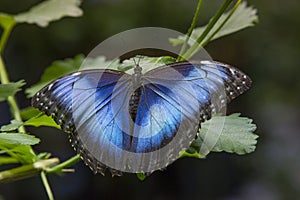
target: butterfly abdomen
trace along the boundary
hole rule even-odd
[[[137,113],[140,100],[141,94],[141,87],[140,87],[136,89],[131,95],[129,102],[129,113],[133,122],[135,122]]]

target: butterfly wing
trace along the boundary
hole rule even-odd
[[[200,121],[202,122],[210,118],[212,113],[222,113],[224,109],[229,102],[249,89],[251,85],[251,80],[248,76],[238,69],[229,65],[213,61],[202,61],[198,62],[180,62],[160,67],[145,74],[145,79],[151,83],[163,85],[168,88],[173,88],[177,93],[185,104],[191,104],[201,109],[197,111],[200,113]],[[196,104],[192,104],[192,101],[197,102]]]
[[[125,108],[122,102],[129,98],[130,80],[130,76],[122,72],[111,70],[88,70],[77,72],[61,78],[51,83],[38,92],[32,99],[32,106],[37,108],[47,114],[52,116],[55,121],[60,125],[63,131],[70,133],[70,138],[73,146],[82,157],[86,164],[95,172],[103,173],[108,163],[101,163],[100,160],[114,158],[114,151],[113,144],[117,144],[126,146],[126,141],[122,142],[123,134],[120,125],[115,123],[115,118],[121,118],[117,111]],[[112,99],[117,99],[113,107],[111,103]],[[118,173],[118,171],[111,170],[114,173]]]
[[[166,163],[175,160],[183,149],[188,147],[192,140],[195,138],[200,126],[200,122],[210,119],[212,114],[223,112],[226,107],[227,103],[250,88],[251,80],[244,73],[237,69],[228,65],[212,61],[203,61],[194,63],[182,62],[168,65],[157,68],[146,73],[143,78],[143,87],[137,115],[136,125],[140,125],[135,129],[135,135],[140,135],[137,142],[137,149],[142,151],[159,149],[156,154],[151,155],[157,160]],[[148,125],[141,128],[142,125]]]

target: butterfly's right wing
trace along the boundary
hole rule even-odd
[[[177,90],[177,94],[181,99],[183,107],[189,107],[192,102],[197,102],[192,105],[198,108],[191,112],[199,112],[201,122],[211,118],[211,114],[216,113],[223,113],[226,106],[229,102],[249,89],[252,81],[248,76],[238,69],[229,65],[214,61],[200,61],[198,62],[179,62],[163,66],[150,71],[145,74],[145,79],[153,85],[164,85],[165,87],[173,90]],[[190,108],[185,110],[191,110]]]
[[[174,161],[178,156],[182,150],[189,147],[189,145],[193,140],[199,130],[200,123],[211,118],[211,114],[223,112],[224,114],[227,103],[250,88],[251,82],[250,78],[239,70],[231,66],[213,61],[203,61],[194,63],[184,62],[175,63],[159,67],[144,74],[143,79],[143,88],[141,94],[141,103],[139,104],[137,116],[137,124],[151,124],[143,129],[143,135],[148,136],[149,140],[140,137],[137,143],[137,149],[141,146],[145,149],[159,149],[159,151],[154,151],[152,157],[156,158],[157,161],[166,162]],[[214,130],[222,130],[223,127],[221,123],[219,127],[214,127]],[[140,129],[136,129],[135,135],[140,134]]]

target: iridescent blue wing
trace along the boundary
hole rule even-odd
[[[226,106],[226,104],[239,95],[248,90],[251,84],[251,80],[241,71],[233,67],[213,61],[193,62],[195,63],[181,62],[159,67],[146,73],[143,77],[143,84],[140,97],[140,101],[138,106],[134,131],[134,135],[138,136],[135,143],[137,152],[145,152],[154,151],[151,155],[154,160],[167,164],[175,160],[183,149],[187,148],[198,132],[201,122],[211,118],[211,114],[222,112]]]
[[[51,83],[38,92],[32,99],[32,106],[37,108],[47,114],[52,116],[56,123],[60,125],[63,131],[70,133],[70,138],[72,145],[82,157],[86,164],[95,172],[103,173],[107,165],[100,162],[98,157],[102,155],[100,151],[106,149],[103,153],[111,152],[113,158],[113,148],[110,148],[110,139],[114,143],[121,142],[116,140],[122,139],[122,131],[114,121],[118,112],[112,114],[112,111],[120,110],[123,105],[122,103],[128,95],[130,88],[130,75],[114,70],[88,70],[74,73],[56,80]],[[111,102],[115,97],[119,102],[112,106]],[[114,173],[118,173],[118,171],[110,170]]]
[[[210,118],[212,113],[220,113],[230,101],[243,93],[249,89],[251,85],[251,80],[248,76],[238,69],[229,65],[213,61],[201,61],[197,62],[185,62],[175,63],[157,68],[146,73],[144,76],[148,83],[163,85],[167,88],[173,88],[174,91],[177,91],[176,95],[180,97],[181,101],[189,105],[193,102],[197,102],[196,107],[199,108],[200,118],[201,122]]]

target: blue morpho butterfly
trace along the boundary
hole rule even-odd
[[[250,78],[238,69],[225,64],[213,61],[200,61],[196,62],[180,62],[161,66],[142,74],[142,67],[136,65],[132,75],[120,71],[108,69],[84,70],[63,77],[52,82],[38,92],[32,99],[32,105],[53,118],[61,127],[63,131],[69,133],[72,145],[77,151],[85,162],[95,173],[99,172],[103,174],[107,168],[115,175],[119,175],[123,172],[151,172],[165,167],[178,158],[179,153],[188,147],[197,135],[201,122],[210,119],[212,114],[218,112],[229,102],[250,88],[251,82]]]

